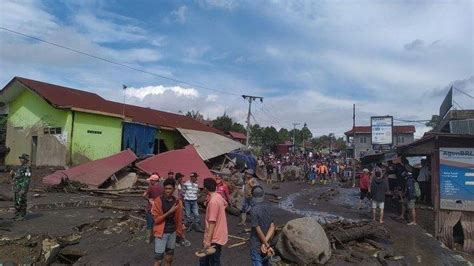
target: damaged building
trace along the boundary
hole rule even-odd
[[[162,111],[109,101],[94,93],[79,90],[19,77],[14,77],[0,92],[0,100],[4,105],[3,112],[8,114],[5,146],[11,149],[5,158],[5,165],[18,165],[18,156],[24,153],[30,155],[32,165],[39,166],[47,165],[52,166],[76,165],[110,156],[124,150],[130,149],[139,157],[182,148],[190,144],[195,145],[198,151],[202,150],[203,140],[198,137],[194,144],[192,135],[200,135],[204,132],[217,138],[224,138],[225,153],[244,147],[240,143],[224,137],[222,132],[186,116]],[[211,159],[208,155],[203,160]],[[182,136],[185,131],[187,136]]]

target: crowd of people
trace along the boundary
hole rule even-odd
[[[201,223],[198,201],[200,192],[197,173],[191,173],[187,182],[182,182],[184,176],[180,173],[169,172],[167,178],[161,178],[156,172],[147,179],[149,186],[142,196],[147,200],[146,217],[147,225],[146,242],[150,244],[153,239],[155,265],[171,265],[173,261],[173,255],[176,246],[191,246],[190,242],[186,239],[185,234],[193,230],[203,234],[202,249],[196,253],[200,265],[221,265],[220,260],[222,248],[228,241],[228,233],[226,213],[226,209],[229,204],[230,196],[229,189],[219,173],[203,180],[203,192],[207,195],[204,204],[205,210],[204,227]],[[253,169],[246,169],[243,189],[245,194],[244,203],[241,212],[241,224],[245,224],[247,213],[251,213],[250,256],[253,265],[268,265],[268,258],[275,254],[270,242],[275,232],[275,227],[272,216],[271,205],[264,202],[264,190],[255,178]]]
[[[266,177],[267,183],[271,184],[277,182],[282,182],[288,180],[288,175],[284,174],[289,170],[293,170],[292,176],[293,176],[301,181],[306,181],[312,185],[314,185],[318,182],[325,184],[332,181],[348,181],[352,176],[352,165],[350,159],[332,156],[323,156],[320,154],[310,152],[304,153],[280,155],[276,155],[272,153],[259,157],[257,161],[257,164],[261,171],[265,173]]]
[[[373,220],[376,221],[376,209],[380,209],[379,222],[383,224],[384,208],[386,196],[391,196],[393,200],[400,202],[400,214],[398,218],[403,221],[407,210],[409,210],[409,220],[408,225],[417,225],[415,205],[417,201],[430,205],[431,198],[430,181],[431,175],[429,163],[426,159],[421,159],[420,168],[414,167],[410,164],[406,158],[397,158],[385,163],[377,163],[363,169],[359,179],[360,197],[359,209],[362,209],[363,200],[367,198],[372,200]]]

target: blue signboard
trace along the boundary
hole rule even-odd
[[[440,170],[439,174],[440,184],[440,207],[443,209],[455,210],[474,211],[474,148],[440,148]]]

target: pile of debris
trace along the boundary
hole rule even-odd
[[[5,262],[10,262],[13,264],[32,264],[49,265],[53,263],[66,264],[72,264],[78,262],[81,257],[87,255],[87,251],[78,247],[81,241],[91,237],[89,235],[98,234],[102,234],[106,235],[126,233],[133,236],[144,230],[145,220],[131,215],[126,215],[118,217],[112,217],[104,218],[74,227],[75,232],[67,235],[56,237],[48,235],[29,235],[16,238],[8,238],[6,237],[0,238],[0,261]]]
[[[404,258],[400,256],[395,256],[393,250],[389,249],[387,242],[390,236],[387,230],[381,225],[367,221],[359,222],[351,222],[343,220],[324,225],[323,227],[329,239],[334,255],[339,258],[348,262],[365,264],[368,263],[376,263],[377,261],[383,265],[386,265],[386,260],[390,260],[395,261]]]
[[[71,255],[67,248],[80,242],[81,236],[77,234],[71,234],[66,236],[56,237],[44,235],[29,235],[18,238],[10,239],[5,237],[0,239],[0,246],[2,250],[0,254],[0,261],[22,264],[33,264],[37,263],[41,264],[48,265],[56,261],[59,257],[63,257],[67,260],[67,256]]]
[[[367,222],[357,222],[339,221],[326,224],[322,226],[313,218],[307,217],[289,221],[281,230],[276,237],[276,249],[280,256],[286,261],[300,265],[325,264],[331,259],[338,261],[343,261],[360,264],[379,264],[386,265],[388,260],[394,261],[403,259],[403,256],[395,256],[394,252],[388,248],[388,245],[380,242],[389,239],[388,231],[379,225]]]

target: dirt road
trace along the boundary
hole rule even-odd
[[[9,219],[13,214],[10,208],[12,202],[0,202],[0,235],[12,239],[28,235],[35,236],[48,236],[56,237],[74,234],[81,237],[79,243],[72,246],[81,256],[66,256],[59,262],[93,265],[151,265],[153,261],[153,245],[144,243],[145,234],[143,230],[144,222],[139,218],[144,218],[142,211],[124,211],[98,208],[93,206],[103,201],[111,202],[116,205],[139,209],[145,203],[138,197],[114,199],[80,194],[46,193],[42,197],[29,199],[30,205],[43,206],[29,214],[26,221],[13,223]],[[329,185],[312,187],[294,182],[280,184],[280,190],[265,189],[283,198],[279,204],[275,203],[275,217],[277,225],[283,225],[289,220],[304,216],[310,216],[323,222],[341,219],[359,220],[370,219],[368,209],[359,212],[355,205],[358,201],[356,189],[337,188],[338,194],[325,198],[320,195],[337,186]],[[464,258],[455,252],[442,248],[439,242],[428,235],[419,227],[409,227],[390,218],[390,213],[385,225],[392,237],[384,243],[394,249],[403,259],[393,265],[470,265],[467,261],[473,257]],[[35,248],[17,245],[13,242],[0,248],[0,262],[14,261],[18,263],[30,263],[29,259],[39,252]],[[192,243],[192,247],[177,247],[175,254],[175,265],[196,265],[198,260],[193,253],[201,247],[202,233],[191,232],[186,236]],[[223,265],[250,265],[248,244],[239,247],[223,249],[222,258]],[[249,237],[242,227],[237,226],[238,217],[228,215],[229,234],[244,237]],[[328,265],[339,265],[348,263],[334,258],[329,261]],[[238,240],[231,239],[228,244],[238,243]],[[75,204],[88,207],[67,207]],[[69,202],[70,204],[58,204],[58,202]],[[84,204],[90,201],[92,205]]]

